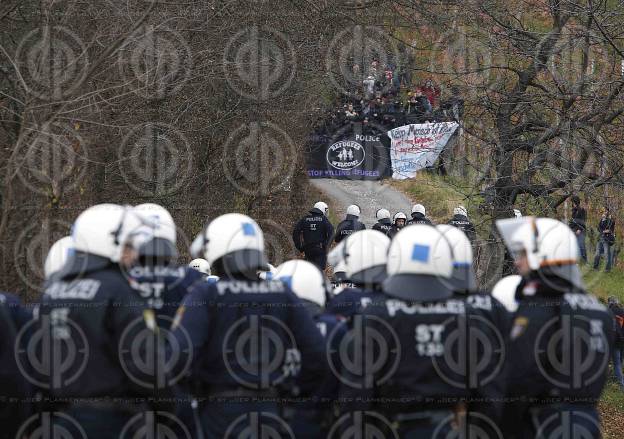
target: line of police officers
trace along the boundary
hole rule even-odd
[[[166,209],[152,204],[133,207],[105,204],[88,208],[75,221],[70,238],[50,251],[46,284],[36,313],[26,317],[17,299],[6,294],[0,304],[1,343],[2,438],[49,437],[96,438],[155,437],[172,438],[327,437],[424,438],[463,437],[556,438],[569,434],[585,438],[601,437],[596,404],[605,383],[610,347],[613,341],[612,322],[605,307],[584,290],[577,263],[578,253],[575,236],[567,226],[553,219],[529,217],[498,221],[498,226],[521,276],[503,281],[495,290],[502,303],[476,286],[470,241],[457,226],[417,224],[402,228],[392,240],[378,230],[361,230],[343,238],[329,255],[331,264],[342,267],[347,286],[334,290],[317,266],[304,260],[286,261],[270,274],[262,231],[254,220],[242,214],[230,213],[212,220],[192,243],[192,255],[204,257],[214,277],[209,282],[198,270],[177,264],[175,225]],[[317,206],[315,214],[325,216],[327,207]],[[319,255],[312,246],[305,254]]]
[[[296,248],[303,253],[306,260],[313,263],[323,271],[326,267],[327,260],[326,256],[332,242],[339,243],[353,233],[367,228],[360,220],[361,208],[357,205],[351,205],[347,207],[345,219],[338,224],[335,231],[328,217],[329,209],[326,203],[319,201],[314,206],[295,226],[293,232],[293,241]],[[418,224],[433,225],[432,221],[426,216],[426,208],[421,204],[415,204],[411,211],[411,217],[408,221],[406,214],[400,211],[395,213],[391,220],[390,212],[386,208],[377,209],[376,214],[377,221],[371,229],[382,232],[392,239],[404,226]],[[447,223],[459,228],[465,233],[473,244],[476,239],[476,229],[468,217],[467,209],[460,205],[454,209],[453,216]]]

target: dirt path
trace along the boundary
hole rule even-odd
[[[409,217],[411,209],[411,201],[402,193],[388,185],[377,181],[359,181],[328,179],[312,179],[311,183],[320,190],[331,198],[336,215],[341,221],[346,213],[346,208],[352,204],[356,204],[360,206],[362,212],[360,220],[365,223],[367,227],[372,226],[376,222],[375,215],[377,209],[384,208],[388,209],[392,215],[398,211],[403,211]]]

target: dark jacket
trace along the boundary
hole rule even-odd
[[[585,232],[586,230],[586,210],[580,206],[578,207],[573,207],[572,212],[572,217],[569,222],[569,226],[574,233],[578,231]]]
[[[598,230],[600,234],[600,238],[605,240],[610,246],[615,242],[615,220],[611,217],[607,217],[601,219],[598,226]]]
[[[476,230],[473,224],[469,220],[466,216],[462,215],[455,215],[449,220],[448,224],[458,228],[462,230],[473,244],[476,239]]]
[[[386,218],[380,220],[375,224],[373,225],[372,229],[375,230],[379,231],[385,234],[387,234],[390,230],[392,226],[392,223],[390,219]]]
[[[50,396],[56,398],[134,397],[155,395],[157,385],[145,384],[142,380],[157,379],[146,375],[145,369],[137,357],[133,344],[144,331],[151,331],[154,322],[138,292],[130,284],[127,273],[123,273],[118,265],[98,256],[76,252],[72,261],[46,288],[42,296],[38,328],[48,332],[52,326],[52,333],[75,347],[76,353],[71,364],[59,363],[59,369],[46,375]],[[140,352],[148,357],[155,353]],[[57,375],[61,379],[55,382]]]
[[[293,233],[293,242],[298,251],[304,251],[306,247],[320,246],[326,248],[330,246],[334,233],[334,229],[331,223],[323,213],[318,209],[314,208],[296,224]]]
[[[192,363],[189,379],[196,389],[196,396],[209,396],[220,391],[234,391],[240,388],[255,390],[276,390],[280,383],[295,379],[303,394],[309,394],[317,388],[326,375],[325,342],[311,315],[302,304],[301,300],[282,281],[252,281],[230,277],[222,277],[217,283],[196,285],[185,298],[178,324],[173,327],[173,335],[182,352],[192,352]],[[263,342],[269,335],[273,344],[263,352],[264,345],[253,345]],[[281,349],[272,349],[277,345]]]
[[[345,220],[339,223],[336,229],[334,238],[334,242],[339,243],[353,233],[361,230],[365,230],[366,226],[358,220],[358,217],[351,215],[347,215]]]
[[[407,226],[408,225],[420,224],[433,225],[431,221],[424,215],[420,213],[416,212],[411,214],[411,219],[407,222]]]
[[[605,385],[609,360],[610,347],[613,343],[613,320],[606,307],[593,296],[573,286],[563,279],[543,273],[535,272],[518,287],[519,308],[515,314],[510,333],[505,362],[508,389],[507,396],[510,402],[505,404],[504,437],[514,436],[511,432],[517,433],[519,437],[536,437],[535,425],[531,422],[533,409],[539,408],[546,414],[564,404],[572,410],[581,410],[591,417],[595,417],[595,406]]]
[[[618,304],[610,304],[609,308],[614,320],[615,342],[616,346],[620,347],[624,347],[624,309]]]
[[[389,238],[392,239],[406,226],[400,227],[399,227],[395,224],[393,224],[388,232],[386,233]]]

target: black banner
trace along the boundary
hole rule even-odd
[[[308,144],[307,157],[307,170],[310,178],[330,178],[360,180],[376,180],[391,176],[390,155],[390,139],[383,128],[373,125],[358,123],[351,123],[344,126],[330,135],[315,135]]]

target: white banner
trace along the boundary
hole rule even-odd
[[[391,142],[390,154],[393,173],[393,179],[405,179],[414,177],[419,170],[433,165],[459,125],[455,122],[442,122],[438,123],[412,124],[396,128],[388,132]]]

